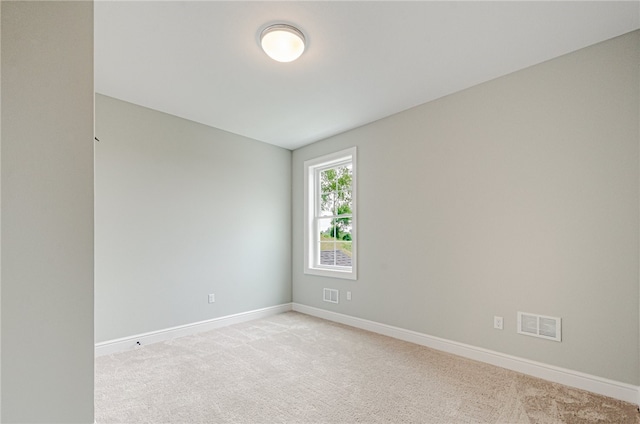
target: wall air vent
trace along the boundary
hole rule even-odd
[[[326,302],[337,303],[335,304],[339,303],[339,290],[335,289],[324,288],[323,296],[323,300]]]
[[[561,318],[544,316],[522,312],[517,312],[517,333],[561,342]]]

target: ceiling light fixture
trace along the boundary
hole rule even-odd
[[[293,26],[285,24],[277,24],[266,27],[262,32],[260,36],[260,40],[262,48],[268,56],[277,61],[282,62],[290,62],[295,60],[302,55],[305,49],[305,38],[302,32]]]

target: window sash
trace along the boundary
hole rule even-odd
[[[356,154],[355,147],[346,150],[314,159],[305,162],[305,229],[305,273],[352,279],[356,279],[357,260],[356,207]],[[322,211],[322,190],[321,175],[325,171],[342,167],[349,166],[351,170],[351,186],[342,190],[334,190],[327,192],[334,196],[331,214],[326,209]],[[349,232],[352,240],[322,239],[320,221],[330,222],[336,219],[344,219],[349,220]],[[335,199],[337,193],[349,194],[351,214],[338,214]],[[327,246],[333,243],[333,250],[322,250],[321,244]],[[333,257],[333,265],[325,262]],[[350,259],[350,265],[343,264]],[[342,248],[349,245],[347,250]],[[325,252],[333,252],[332,255]]]

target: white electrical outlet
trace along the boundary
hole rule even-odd
[[[208,303],[214,303],[215,301],[215,294],[209,294],[208,297]]]
[[[497,329],[502,330],[503,328],[503,317],[495,316],[494,317],[494,328]]]
[[[351,299],[351,293],[352,292],[348,291],[346,293],[346,298],[349,302]]]

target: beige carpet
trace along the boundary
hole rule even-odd
[[[139,348],[134,351],[96,358],[95,402],[97,423],[445,423],[640,423],[637,410],[634,405],[529,377],[510,371],[294,312],[284,314]]]

